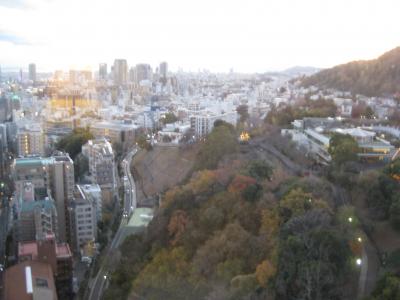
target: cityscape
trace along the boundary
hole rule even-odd
[[[312,0],[300,4],[272,3],[212,4],[147,3],[135,4],[117,0],[114,7],[110,1],[97,1],[24,0],[0,2],[0,65],[0,299],[9,300],[142,300],[196,299],[217,300],[339,300],[400,300],[400,41],[390,25],[394,18],[386,18],[371,31],[365,15],[356,15],[360,11],[385,10],[384,6],[336,3],[325,9]],[[344,16],[355,15],[358,23],[345,25],[336,23],[316,25],[308,20],[337,19],[330,14],[345,9]],[[64,13],[76,12],[75,20],[65,24]],[[326,45],[318,33],[324,30],[331,35]],[[26,22],[10,25],[10,19],[23,16]],[[262,25],[268,26],[268,35],[261,37]],[[344,38],[348,47],[336,45]],[[38,19],[49,14],[48,20]]]

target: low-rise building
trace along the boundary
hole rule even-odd
[[[347,135],[351,135],[358,144],[359,150],[358,157],[364,161],[376,161],[389,162],[397,157],[399,153],[398,149],[382,138],[377,136],[375,132],[359,128],[355,128],[345,127],[340,120],[329,118],[324,119],[318,118],[307,118],[303,120],[295,120],[292,124],[294,129],[282,129],[282,135],[289,135],[297,144],[305,149],[306,153],[312,156],[322,163],[326,163],[331,161],[331,157],[328,151],[330,143],[331,136],[336,133]]]
[[[135,133],[138,127],[129,121],[101,121],[91,125],[90,129],[93,134],[96,138],[102,138],[106,137],[112,143],[119,143],[125,148],[131,145],[133,145],[135,137]]]
[[[11,300],[34,300],[38,299],[43,300],[58,300],[52,269],[50,264],[36,261],[26,261],[15,265],[5,270],[4,279],[4,299]]]
[[[55,278],[55,283],[58,295],[60,299],[67,299],[71,296],[72,292],[73,262],[72,255],[68,243],[57,243],[53,233],[50,233],[36,241],[22,242],[18,244],[18,262],[32,261],[36,261],[49,264]]]

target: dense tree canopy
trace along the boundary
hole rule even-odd
[[[197,157],[196,158],[195,169],[212,169],[216,168],[218,163],[223,156],[227,154],[232,153],[236,151],[238,147],[238,143],[236,133],[232,125],[222,121],[216,121],[214,129],[212,131],[206,138],[202,145]]]
[[[335,133],[330,140],[329,147],[328,151],[332,157],[333,162],[340,165],[346,162],[353,161],[357,161],[357,153],[359,152],[359,148],[357,142],[350,135],[346,135]]]
[[[161,118],[161,122],[164,124],[174,123],[179,120],[178,119],[174,113],[170,112],[165,114],[164,118]]]
[[[250,115],[249,116],[248,107],[247,105],[240,105],[237,107],[237,111],[240,117],[240,122],[246,122]]]
[[[59,140],[55,147],[59,150],[67,151],[72,159],[73,159],[81,152],[82,146],[83,145],[89,140],[94,138],[93,134],[91,133],[89,128],[77,128],[73,130],[73,132]]]
[[[319,100],[307,100],[303,105],[289,106],[285,106],[282,108],[278,108],[274,107],[268,114],[265,120],[267,123],[280,126],[287,126],[296,119],[302,119],[306,117],[335,117],[337,110],[337,108],[333,100],[317,99]]]

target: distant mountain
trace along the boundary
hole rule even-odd
[[[307,87],[312,85],[324,88],[332,88],[344,91],[347,91],[368,96],[381,96],[389,94],[400,93],[400,46],[388,52],[387,52],[376,59],[370,60],[356,61],[341,65],[336,66],[332,68],[323,70],[313,75],[302,80],[302,85]]]
[[[304,75],[308,76],[318,72],[322,70],[319,68],[307,66],[294,66],[294,67],[287,69],[281,72],[290,75],[294,75],[299,76]]]

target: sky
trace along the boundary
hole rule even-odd
[[[205,69],[215,72],[228,72],[231,68],[238,72],[261,72],[285,69],[294,66],[311,66],[324,68],[354,60],[374,58],[385,52],[400,45],[400,29],[398,16],[400,1],[394,0],[175,0],[0,0],[0,64],[3,71],[22,68],[26,71],[29,63],[36,63],[38,71],[85,69],[97,70],[100,62],[112,64],[115,58],[126,58],[130,66],[139,63],[150,63],[154,68],[162,61],[167,61],[171,70],[197,71]]]

